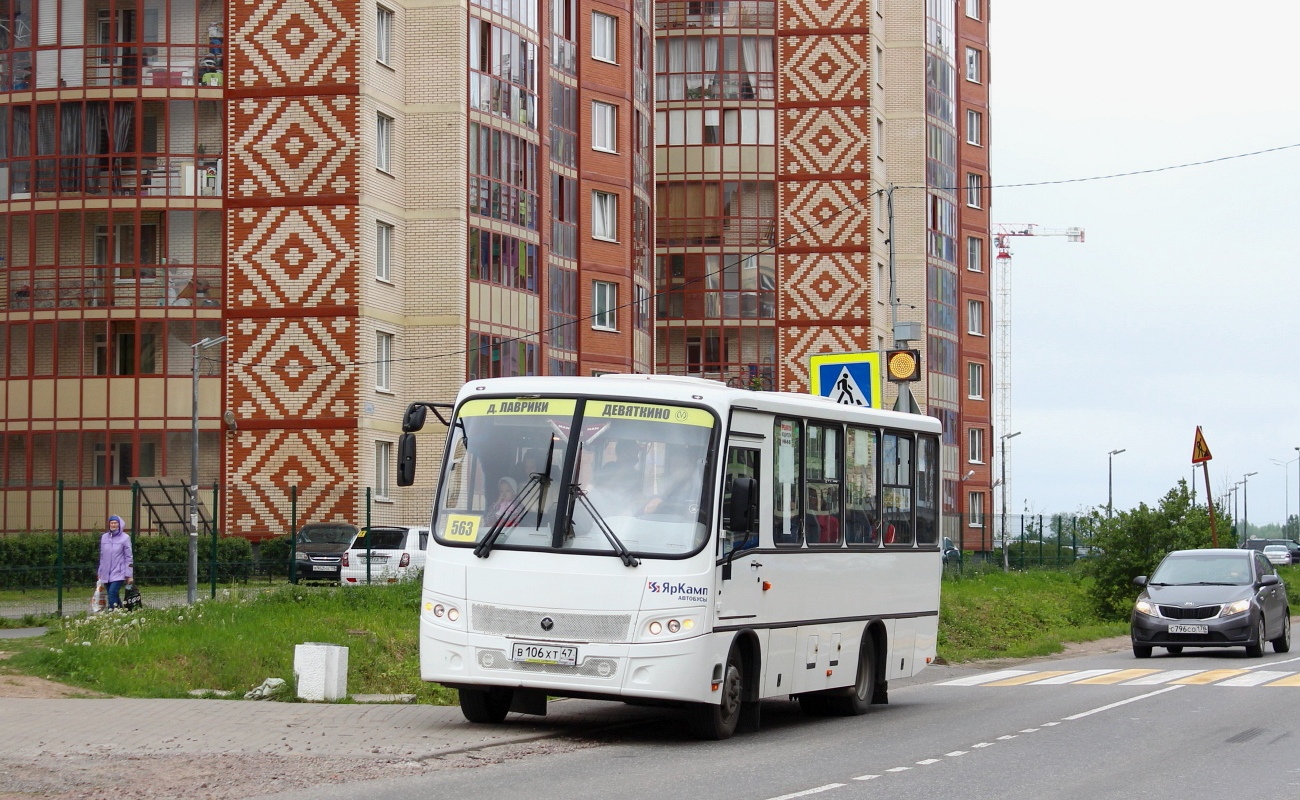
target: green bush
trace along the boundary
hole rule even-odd
[[[25,589],[56,585],[58,561],[58,534],[34,533],[0,538],[0,588]],[[133,541],[134,577],[143,584],[170,582],[185,574],[188,564],[188,537],[136,537]],[[90,585],[95,583],[99,557],[100,534],[64,534],[63,539],[63,584],[68,585]],[[237,580],[248,580],[252,559],[250,543],[241,537],[221,537],[217,541],[218,581],[224,583]],[[212,556],[210,538],[199,540],[199,572],[206,577]]]
[[[262,570],[269,575],[280,576],[287,576],[292,552],[292,539],[290,535],[282,534],[259,542],[259,563]]]
[[[1206,506],[1193,505],[1186,480],[1181,480],[1162,498],[1155,509],[1143,503],[1131,511],[1121,512],[1111,519],[1103,519],[1094,511],[1096,533],[1092,543],[1101,549],[1102,555],[1086,562],[1086,568],[1093,580],[1091,594],[1098,613],[1105,619],[1127,619],[1139,590],[1131,582],[1137,575],[1150,575],[1163,557],[1172,550],[1209,548],[1212,541]]]

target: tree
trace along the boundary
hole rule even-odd
[[[1207,507],[1193,503],[1186,479],[1181,479],[1153,509],[1144,503],[1129,511],[1119,512],[1113,519],[1106,519],[1097,511],[1092,512],[1096,532],[1093,543],[1103,551],[1100,557],[1089,562],[1089,572],[1094,580],[1092,595],[1098,611],[1104,617],[1121,619],[1129,615],[1138,590],[1131,583],[1137,575],[1149,575],[1167,553],[1174,550],[1207,548],[1212,546]],[[1215,506],[1221,524],[1224,519],[1221,509]]]

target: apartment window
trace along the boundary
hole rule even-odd
[[[610,63],[617,63],[617,17],[598,12],[592,12],[592,36],[591,53],[593,58]]]
[[[390,487],[390,465],[392,458],[392,442],[376,441],[375,446],[375,478],[373,490],[374,499],[388,499]]]
[[[602,191],[594,191],[592,207],[592,234],[593,238],[609,241],[617,241],[617,228],[618,198],[616,194]]]
[[[617,330],[617,284],[611,282],[595,281],[593,285],[592,314],[594,328],[609,330]]]
[[[981,53],[977,48],[967,47],[965,51],[966,57],[966,80],[975,83],[981,83]]]
[[[980,428],[970,428],[968,431],[968,461],[971,463],[984,463],[984,431]]]
[[[376,121],[376,168],[385,172],[391,172],[391,157],[393,142],[394,119],[379,112]]]
[[[985,515],[984,496],[983,492],[969,492],[967,507],[969,527],[983,527]]]
[[[878,118],[875,120],[876,142],[876,154],[878,159],[884,160],[885,156],[885,124],[883,119]]]
[[[385,332],[376,332],[376,389],[384,391],[391,391],[391,378],[394,334]]]
[[[376,60],[386,65],[390,64],[390,60],[392,52],[394,11],[377,4],[376,15],[377,29],[376,33],[377,41]]]
[[[972,19],[978,20],[982,20],[981,8],[982,0],[965,0],[965,12],[966,16]]]
[[[595,101],[592,105],[592,145],[593,149],[612,153],[617,152],[617,115],[618,109],[616,105]]]
[[[877,86],[884,88],[884,56],[882,47],[876,47],[876,57],[875,62],[876,82]]]
[[[967,173],[967,206],[973,208],[982,208],[982,176],[975,173]]]
[[[974,272],[983,272],[982,259],[983,240],[977,237],[967,237],[967,270]]]
[[[982,146],[982,114],[974,110],[967,110],[966,117],[966,142],[971,145]]]
[[[968,398],[973,399],[984,399],[984,364],[971,361],[968,365]]]
[[[385,281],[390,281],[392,273],[392,250],[394,229],[392,225],[382,222],[376,222],[376,278]]]
[[[967,329],[968,334],[980,336],[984,336],[984,305],[983,301],[977,300],[968,300],[967,307],[967,318],[968,322]]]

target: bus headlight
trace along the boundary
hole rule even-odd
[[[642,640],[669,639],[679,636],[688,635],[698,626],[696,618],[678,613],[671,616],[665,616],[652,619],[644,624]]]
[[[439,602],[435,601],[431,605],[426,603],[426,607],[432,615],[436,623],[442,624],[451,627],[460,627],[458,623],[461,613],[457,607],[448,602]]]

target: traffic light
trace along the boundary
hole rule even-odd
[[[919,350],[891,350],[886,352],[886,374],[889,381],[894,382],[913,382],[921,379],[921,358]]]

